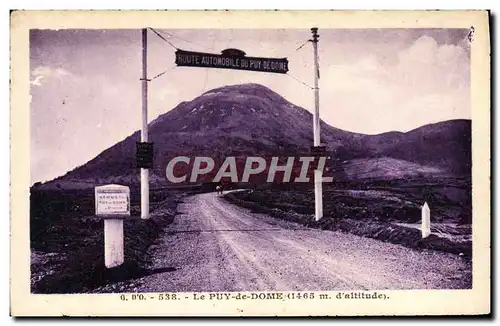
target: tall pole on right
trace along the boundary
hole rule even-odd
[[[142,32],[142,76],[141,80],[142,84],[142,119],[141,138],[141,142],[148,142],[148,120],[147,116],[148,102],[148,87],[147,64],[147,29],[143,27]],[[149,219],[149,170],[146,168],[140,168],[141,190],[141,219]]]
[[[318,43],[319,41],[318,28],[314,27],[311,29],[312,35],[312,39],[314,55],[314,104],[315,104],[313,116],[313,126],[314,146],[320,146],[321,142],[320,137],[320,128],[319,105],[319,74],[318,51]],[[322,171],[316,169],[314,172],[315,196],[315,219],[316,221],[320,220],[323,216],[322,186]]]

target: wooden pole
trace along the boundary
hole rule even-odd
[[[142,121],[141,138],[141,142],[148,142],[148,124],[147,117],[148,95],[147,63],[147,29],[143,27],[142,32],[142,76],[141,80],[142,84]],[[149,219],[149,170],[145,168],[141,168],[140,177],[141,175],[141,219]]]
[[[313,126],[314,146],[320,146],[321,143],[320,138],[320,129],[319,106],[319,74],[318,51],[318,41],[319,35],[317,34],[318,28],[313,27],[315,28],[311,28],[312,35],[313,37],[311,41],[313,43],[314,59],[314,103],[315,105],[313,115]],[[315,219],[316,221],[320,220],[323,216],[322,186],[322,171],[316,169],[314,172],[315,196]]]

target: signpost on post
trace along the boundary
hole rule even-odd
[[[111,268],[119,266],[124,263],[124,246],[123,223],[123,219],[130,215],[130,191],[129,187],[113,184],[95,187],[95,214],[104,219],[104,234],[105,264],[106,268]]]
[[[311,148],[310,148],[312,156],[317,157],[321,157],[326,155],[326,145],[320,145],[318,146],[311,146]]]
[[[142,169],[146,169],[153,168],[153,143],[149,142],[137,142],[136,145],[136,155],[137,167]]]

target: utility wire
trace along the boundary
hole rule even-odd
[[[203,44],[188,40],[175,35],[168,32],[163,31],[163,32],[171,37],[173,37],[189,43],[197,45],[202,47],[208,49],[212,50],[213,48],[214,47],[210,47],[203,45]]]
[[[311,41],[309,40],[308,40],[305,42],[297,48],[296,47],[295,52],[299,50],[303,47],[309,42]]]
[[[172,47],[177,50],[179,49],[169,41],[158,32],[152,28],[148,28],[152,31],[159,37],[166,42]]]
[[[288,73],[286,75],[294,79],[307,87],[311,89],[315,89],[309,85],[301,80]]]
[[[208,47],[202,44],[195,42],[179,37],[167,32],[163,32],[168,35],[190,43],[198,45],[208,49],[213,49],[213,47]],[[152,31],[159,37],[175,49],[178,50],[178,48],[169,41],[166,38],[153,28],[148,28]],[[288,73],[286,75],[297,81],[310,89],[315,89],[309,85],[301,80]],[[174,66],[151,78],[151,80],[158,78],[165,74],[169,70],[177,66]],[[299,50],[307,44],[311,40],[307,40],[301,45],[292,52],[295,52]],[[204,84],[204,88],[206,88],[207,81],[208,77],[208,68],[205,68],[206,71]],[[232,39],[233,30],[231,30],[231,34],[227,46],[231,43]]]
[[[157,76],[152,77],[151,80],[153,80],[159,77],[160,77],[170,70],[177,67],[176,65],[175,65],[171,67],[161,73],[156,75]]]
[[[301,49],[308,43],[310,42],[310,40],[306,40],[305,42],[296,48],[295,49],[291,49],[285,52],[287,53],[286,57],[289,57],[293,55]]]

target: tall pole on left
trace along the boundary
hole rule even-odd
[[[142,79],[141,77],[142,85],[142,121],[141,138],[141,142],[148,142],[148,121],[147,117],[148,95],[147,63],[147,29],[143,27],[142,32]],[[149,170],[146,168],[141,168],[141,219],[149,219]]]
[[[318,51],[318,40],[319,36],[317,32],[318,28],[314,27],[310,29],[313,37],[311,41],[313,43],[314,59],[314,100],[313,123],[313,141],[315,147],[321,145],[320,134],[320,127],[319,104],[319,74]],[[322,178],[322,171],[316,169],[314,172],[315,196],[315,220],[318,221],[323,217],[323,211]]]

